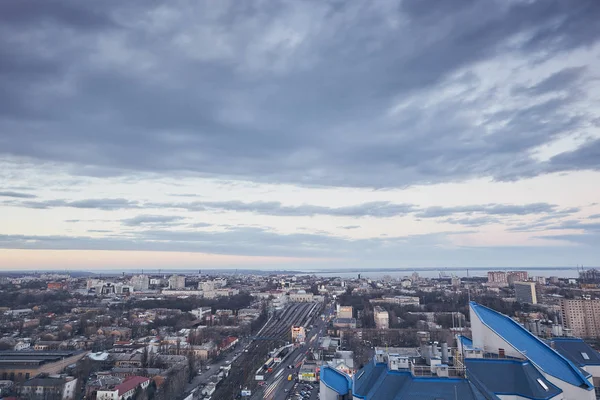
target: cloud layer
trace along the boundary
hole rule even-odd
[[[595,22],[600,18],[600,6],[596,0],[560,1],[462,1],[450,7],[418,1],[383,1],[349,3],[304,1],[276,3],[200,2],[179,0],[160,5],[141,1],[85,3],[70,0],[28,1],[0,4],[2,19],[1,40],[0,154],[84,165],[78,173],[103,176],[138,171],[187,171],[259,181],[346,186],[391,187],[489,176],[502,180],[559,171],[598,169],[598,139],[542,162],[531,157],[532,150],[561,138],[580,135],[597,122],[597,111],[585,106],[591,95],[588,83],[594,72],[583,58],[575,67],[551,62],[596,45],[600,36]],[[545,61],[553,70],[512,83],[504,90],[479,71],[481,65],[502,57],[519,70]]]
[[[25,0],[0,2],[0,248],[202,252],[252,256],[342,257],[358,263],[378,259],[392,263],[402,258],[430,257],[430,262],[491,263],[499,259],[515,264],[552,254],[558,258],[599,257],[598,238],[600,159],[600,3],[596,0],[460,0],[449,2],[426,0],[321,1],[301,0],[214,1],[176,0],[165,2],[131,1]]]

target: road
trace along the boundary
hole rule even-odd
[[[327,325],[328,318],[333,311],[330,305],[326,305],[325,315],[325,319],[316,318],[314,324],[313,329],[308,332],[305,344],[297,348],[287,356],[285,360],[274,369],[272,375],[268,380],[263,393],[263,397],[256,397],[256,399],[263,398],[266,400],[278,400],[297,399],[298,397],[295,393],[299,393],[303,391],[310,393],[310,396],[306,396],[305,400],[314,400],[318,399],[318,383],[311,384],[302,382],[296,382],[300,364],[306,359],[307,355],[318,347],[320,337],[324,335]],[[288,376],[292,374],[293,379],[288,382]],[[294,368],[288,368],[291,364]]]

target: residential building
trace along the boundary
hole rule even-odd
[[[139,387],[143,389],[147,388],[150,383],[150,378],[139,376],[131,376],[120,384],[108,389],[98,390],[96,394],[96,400],[126,400],[133,397],[134,393]]]
[[[585,338],[596,338],[600,337],[600,300],[596,299],[592,300],[586,299],[561,299],[561,310],[563,326],[571,330],[573,336]]]
[[[488,284],[490,284],[494,286],[506,286],[507,284],[506,272],[504,271],[488,271],[487,276],[488,274]]]
[[[389,314],[386,310],[379,306],[375,306],[374,309],[374,318],[375,324],[377,329],[389,329]]]
[[[201,308],[194,309],[189,312],[193,315],[194,315],[194,317],[198,319],[202,319],[205,315],[210,315],[212,310],[211,307],[199,307]]]
[[[20,397],[28,399],[54,399],[69,400],[75,398],[75,390],[77,381],[74,377],[60,378],[53,378],[47,377],[45,378],[36,378],[30,379],[22,383],[20,387]]]
[[[67,290],[68,288],[68,283],[66,282],[61,282],[48,282],[47,285],[47,289],[50,290]]]
[[[461,285],[461,278],[457,276],[453,276],[451,279],[451,283],[452,287],[457,288],[459,288]]]
[[[168,279],[169,289],[181,289],[185,288],[185,276],[172,275],[172,276]]]
[[[521,303],[537,304],[536,286],[536,282],[514,282],[515,296],[517,301]]]
[[[523,282],[528,280],[528,272],[526,271],[510,271],[508,272],[507,273],[507,283],[512,286],[515,282]]]
[[[150,281],[149,276],[145,275],[141,274],[143,275],[136,275],[132,277],[130,282],[132,286],[135,291],[146,291],[149,289]]]
[[[420,298],[415,296],[384,296],[381,298],[372,299],[369,301],[373,304],[381,303],[388,304],[393,304],[403,306],[420,306]]]
[[[488,271],[488,285],[490,286],[503,287],[511,285],[518,281],[528,281],[528,275],[527,271]]]

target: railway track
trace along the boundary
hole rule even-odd
[[[265,361],[268,355],[269,351],[274,349],[279,341],[283,342],[291,340],[291,326],[296,326],[301,325],[306,327],[315,316],[316,311],[318,307],[318,303],[290,303],[277,317],[270,320],[268,324],[261,332],[260,336],[274,340],[261,341],[255,340],[249,345],[247,353],[243,353],[232,365],[232,370],[228,378],[220,385],[213,397],[216,398],[237,398],[242,387],[251,389],[254,394],[259,387],[258,384],[254,379],[254,373]]]

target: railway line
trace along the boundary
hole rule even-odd
[[[230,375],[219,387],[212,398],[238,398],[240,388],[249,388],[254,394],[259,388],[258,383],[254,379],[254,371],[263,364],[268,357],[268,353],[283,343],[291,341],[291,327],[301,325],[307,328],[320,309],[320,303],[289,303],[286,307],[268,321],[267,325],[260,332],[260,336],[252,338],[245,351],[234,361]]]

